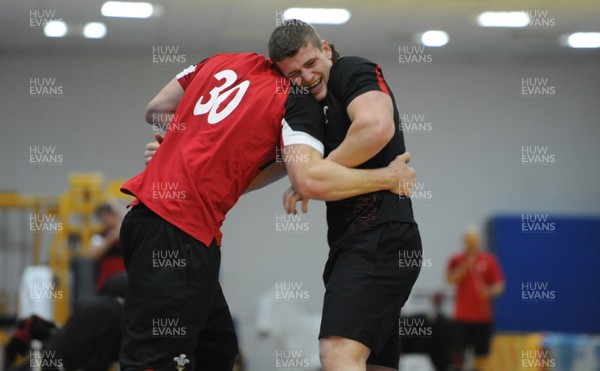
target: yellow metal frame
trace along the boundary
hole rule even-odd
[[[70,189],[59,197],[58,208],[58,217],[62,223],[62,230],[54,236],[50,250],[50,266],[57,279],[56,290],[62,293],[62,300],[55,300],[55,321],[59,323],[65,323],[69,315],[70,294],[68,288],[68,275],[71,258],[77,254],[86,253],[90,250],[92,236],[102,231],[102,226],[94,222],[95,209],[102,203],[110,199],[132,199],[129,195],[122,194],[119,189],[124,180],[119,179],[110,181],[106,189],[102,189],[103,177],[100,173],[75,173],[70,175]],[[68,237],[76,234],[79,240],[80,251],[72,251],[68,245]],[[73,218],[79,219],[79,223],[74,223]]]
[[[68,286],[68,280],[71,258],[78,254],[89,252],[92,235],[101,232],[102,227],[94,219],[95,210],[102,203],[112,199],[127,200],[133,198],[120,192],[120,186],[124,183],[125,179],[115,179],[108,182],[106,189],[102,187],[104,179],[101,173],[72,173],[69,178],[69,189],[63,193],[56,199],[44,199],[31,196],[24,196],[14,192],[0,192],[0,208],[30,209],[37,215],[43,211],[48,214],[55,214],[62,227],[57,230],[50,244],[49,259],[49,265],[56,279],[55,291],[62,294],[60,300],[55,300],[55,322],[62,324],[68,319],[69,313],[70,294]],[[41,264],[41,231],[34,231],[32,264],[36,265]],[[69,236],[76,236],[79,241],[79,250],[71,249],[68,245]]]

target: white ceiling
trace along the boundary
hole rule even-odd
[[[564,55],[599,56],[600,49],[574,50],[559,46],[556,39],[562,34],[578,31],[600,31],[600,0],[412,0],[408,1],[376,0],[319,0],[290,1],[286,0],[232,0],[206,1],[182,0],[147,0],[162,7],[162,16],[144,19],[105,18],[99,13],[103,1],[97,0],[0,0],[0,53],[15,52],[115,53],[124,54],[152,53],[152,47],[158,45],[170,45],[179,47],[180,53],[192,55],[211,52],[257,51],[265,54],[268,35],[276,25],[277,13],[291,6],[316,7],[344,7],[352,11],[352,18],[347,24],[339,26],[316,25],[322,36],[335,44],[344,54],[379,55],[383,54],[398,55],[398,45],[413,44],[413,34],[431,29],[446,30],[450,36],[449,44],[434,52],[457,56],[532,55]],[[49,10],[75,28],[91,21],[100,21],[106,23],[108,30],[107,38],[100,40],[90,40],[75,36],[58,39],[47,39],[41,30],[30,27],[30,14],[32,10]],[[475,24],[475,16],[486,10],[534,10],[548,11],[548,18],[554,18],[556,26],[549,29],[482,29]]]

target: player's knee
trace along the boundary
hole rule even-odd
[[[362,365],[364,366],[369,354],[368,348],[356,341],[340,337],[328,337],[320,340],[319,350],[321,363],[325,371],[349,369]]]

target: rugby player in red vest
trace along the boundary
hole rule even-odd
[[[281,170],[269,165],[275,161],[279,146],[301,145],[323,152],[323,144],[312,130],[323,130],[324,119],[322,109],[311,96],[291,88],[269,60],[255,53],[215,55],[185,70],[167,84],[147,107],[147,122],[167,124],[167,135],[143,172],[129,180],[122,187],[122,191],[137,197],[122,224],[121,241],[129,281],[126,301],[120,360],[121,370],[171,370],[175,367],[191,370],[231,371],[238,349],[230,312],[218,281],[220,263],[221,227],[227,213],[245,191],[262,186],[282,175]],[[350,169],[321,158],[312,158],[305,165],[307,174],[295,184],[316,198],[327,200],[341,199],[379,190],[406,194],[415,176],[414,170],[406,165],[410,156],[404,153],[384,168],[368,170]]]

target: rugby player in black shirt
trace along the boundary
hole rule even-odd
[[[407,299],[420,271],[420,264],[411,264],[405,268],[400,267],[399,256],[411,256],[420,261],[422,251],[419,231],[413,216],[411,201],[408,197],[399,197],[388,191],[381,191],[327,203],[328,240],[330,251],[323,275],[326,289],[319,337],[321,362],[325,371],[382,370],[394,370],[398,368],[399,354],[399,341],[398,330],[400,311]],[[299,20],[291,20],[273,30],[269,43],[269,54],[284,76],[301,87],[309,90],[322,106],[327,118],[325,126],[317,122],[308,134],[324,144],[323,154],[308,143],[283,153],[306,154],[306,158],[325,157],[344,166],[369,169],[385,166],[398,156],[406,152],[399,116],[394,97],[378,65],[366,59],[358,57],[340,57],[331,44],[321,39],[312,26]],[[304,208],[307,198],[320,198],[309,192],[310,187],[302,185],[310,170],[311,161],[286,161],[289,176],[296,187],[286,191],[285,201],[287,212],[295,212],[296,202],[302,199]],[[409,195],[411,184],[400,184],[401,192]]]

